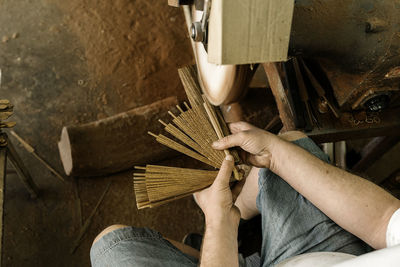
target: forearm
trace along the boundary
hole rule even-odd
[[[296,190],[310,201],[329,217],[342,227],[362,239],[375,248],[385,247],[385,238],[386,228],[389,220],[394,211],[400,207],[400,201],[395,198],[379,187],[364,179],[328,164],[320,160],[301,148],[288,142],[279,139],[273,147],[271,165],[270,167],[272,171],[280,176],[292,186]]]
[[[238,222],[233,222],[230,220],[221,220],[218,222],[206,222],[206,229],[204,237],[202,246],[201,255],[200,266],[208,266],[206,267],[215,266],[238,266],[238,246],[237,242],[238,226]]]

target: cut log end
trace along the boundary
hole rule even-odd
[[[72,156],[71,145],[67,127],[63,127],[60,140],[58,143],[58,145],[60,156],[64,169],[65,173],[69,176],[71,174],[73,166],[73,161]]]
[[[158,134],[163,128],[162,124],[155,123],[151,123],[157,119],[166,120],[170,117],[165,113],[171,108],[176,113],[175,107],[178,103],[177,97],[173,96],[152,103],[144,106],[139,107],[102,119],[84,124],[67,126],[62,129],[61,138],[58,144],[60,157],[66,174],[70,176],[80,177],[84,177],[106,175],[132,168],[133,165],[138,165],[161,160],[169,156],[173,153],[167,147],[155,146],[153,138],[149,138],[144,134],[149,130]]]

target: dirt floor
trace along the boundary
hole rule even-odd
[[[14,130],[36,148],[36,152],[44,158],[59,171],[63,171],[57,148],[57,144],[63,126],[88,122],[106,117],[174,95],[183,100],[184,92],[177,74],[177,68],[193,63],[190,44],[186,34],[182,11],[168,6],[165,0],[152,1],[144,0],[133,1],[125,0],[110,1],[78,0],[65,1],[53,0],[0,0],[0,15],[0,67],[2,74],[0,97],[11,100],[15,107],[15,113],[12,119],[18,123]],[[131,170],[114,176],[79,179],[67,178],[65,183],[61,182],[20,146],[14,138],[10,137],[41,191],[40,197],[33,201],[15,173],[10,173],[6,180],[4,216],[3,266],[89,266],[89,252],[92,240],[105,227],[116,223],[156,229],[169,238],[180,240],[188,232],[203,232],[203,216],[191,197],[151,210],[137,211],[133,191]],[[75,252],[71,253],[82,224],[90,214],[110,180],[112,183],[89,228]],[[260,126],[265,126],[276,113],[276,109],[263,110],[258,106],[253,106],[254,112],[246,112],[246,118]],[[254,90],[250,97],[258,100],[264,97],[264,103],[274,104],[271,95],[267,95],[265,90]],[[178,166],[186,166],[193,163],[182,157],[167,160],[163,163]]]
[[[62,127],[66,125],[83,123],[106,117],[174,95],[183,100],[184,92],[177,75],[177,68],[193,63],[190,44],[187,38],[181,10],[169,7],[166,0],[124,0],[106,1],[84,0],[0,0],[0,67],[2,75],[0,98],[10,99],[15,107],[15,115],[11,118],[18,123],[14,130],[35,147],[37,152],[61,173],[62,169],[57,146]],[[66,182],[61,182],[21,147],[15,139],[10,137],[41,191],[40,198],[32,200],[15,173],[7,176],[5,192],[3,252],[2,266],[90,266],[89,255],[92,240],[106,226],[117,223],[156,229],[169,238],[179,240],[188,232],[203,232],[203,215],[190,197],[153,209],[137,211],[132,186],[132,170],[107,177],[83,178],[75,179],[66,177]],[[260,106],[251,105],[255,111],[246,113],[246,118],[259,126],[264,126],[276,113],[276,108],[262,109],[273,102],[271,95],[263,90],[251,90],[249,99],[256,99]],[[87,218],[110,181],[111,185],[91,224],[75,252],[70,253],[83,222]],[[167,159],[163,164],[178,166],[193,164],[183,157]]]
[[[185,30],[181,10],[168,7],[167,1],[80,1],[60,1],[2,0],[0,4],[0,38],[0,65],[2,76],[1,98],[10,99],[15,106],[14,120],[18,123],[14,130],[36,148],[37,152],[62,173],[62,167],[58,156],[57,143],[63,125],[88,122],[147,104],[170,95],[176,95],[182,100],[184,92],[180,84],[176,68],[193,63],[190,47]],[[89,251],[93,238],[108,225],[117,223],[154,228],[169,238],[180,240],[187,232],[199,232],[203,230],[202,214],[190,197],[162,207],[143,211],[136,210],[132,186],[131,171],[108,177],[82,179],[76,180],[82,208],[82,219],[79,218],[79,206],[74,179],[68,179],[64,184],[58,180],[33,157],[17,146],[18,150],[42,193],[38,200],[31,200],[27,192],[15,174],[8,174],[6,184],[3,266],[89,266]],[[70,253],[83,221],[87,218],[109,181],[113,183],[75,254]],[[172,160],[179,165],[185,160]]]

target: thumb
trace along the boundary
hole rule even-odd
[[[227,155],[224,161],[223,162],[218,174],[215,180],[214,181],[213,186],[219,189],[223,189],[227,187],[229,188],[229,185],[230,179],[234,165],[234,159],[232,155]]]

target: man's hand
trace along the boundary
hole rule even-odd
[[[232,193],[229,186],[230,179],[234,165],[234,160],[232,156],[227,156],[223,163],[217,176],[213,184],[208,188],[195,194],[196,201],[205,214],[206,224],[206,229],[203,241],[200,263],[201,267],[238,266],[238,255],[237,234],[240,217],[240,211],[233,203]]]
[[[378,249],[386,247],[386,230],[391,217],[396,210],[400,208],[400,201],[381,188],[369,181],[324,162],[302,148],[287,141],[295,140],[304,137],[303,133],[297,132],[287,133],[278,137],[244,122],[240,122],[229,125],[233,134],[214,143],[213,148],[218,149],[225,149],[237,146],[248,152],[247,157],[248,162],[258,167],[268,168],[283,179],[292,187],[312,203],[342,228],[357,236],[371,246]],[[242,193],[247,190],[244,186]]]
[[[230,224],[237,225],[240,219],[240,212],[237,207],[233,205],[233,200],[232,193],[230,189],[229,184],[230,179],[234,165],[234,158],[230,155],[226,157],[214,182],[209,188],[205,189],[201,192],[195,193],[195,197],[198,204],[204,213],[205,215],[207,225],[211,225],[221,223],[226,223]]]
[[[251,165],[262,168],[269,168],[271,163],[271,152],[273,148],[274,142],[281,140],[277,136],[265,131],[245,122],[238,122],[229,124],[231,131],[233,134],[225,137],[213,143],[213,148],[218,150],[227,149],[233,147],[241,147],[246,153],[241,155],[243,160]]]

